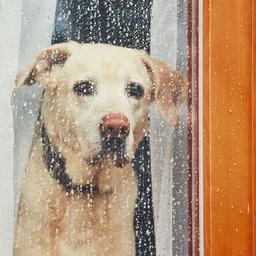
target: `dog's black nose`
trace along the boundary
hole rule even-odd
[[[103,118],[103,119],[100,126],[100,130],[103,137],[108,137],[125,139],[129,134],[130,126],[129,120],[124,116],[120,114],[110,114]]]

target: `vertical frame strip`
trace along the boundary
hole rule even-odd
[[[204,255],[255,255],[255,248],[255,208],[255,130],[255,32],[255,3],[251,0],[240,1],[238,0],[221,2],[210,0],[204,0],[203,49],[203,64],[204,72],[203,76],[204,88],[203,96],[204,103],[203,118],[204,132],[204,215]]]
[[[251,97],[252,111],[252,167],[251,169],[253,173],[252,174],[252,190],[253,194],[252,199],[253,214],[252,218],[253,224],[253,255],[256,255],[256,5],[255,1],[252,1],[252,30],[251,28],[252,34],[252,82],[251,80],[252,86],[252,93]]]
[[[199,76],[198,78],[199,66],[199,52],[198,48],[199,28],[199,4],[197,0],[188,0],[188,48],[189,52],[188,61],[188,80],[190,85],[189,88],[189,98],[188,102],[189,108],[189,129],[188,142],[189,148],[188,152],[189,158],[189,187],[188,191],[189,203],[189,255],[198,256],[199,254],[199,133],[198,135],[199,127],[199,120],[198,111],[199,107],[198,88]]]

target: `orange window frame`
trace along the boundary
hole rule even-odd
[[[204,251],[203,255],[208,256],[240,255],[251,256],[256,255],[256,228],[255,224],[256,214],[255,208],[256,190],[256,119],[255,115],[256,103],[256,7],[255,0],[237,0],[227,1],[203,0],[203,153],[204,235]]]

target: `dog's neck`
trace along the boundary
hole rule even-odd
[[[54,146],[52,145],[48,136],[46,128],[44,123],[42,123],[41,132],[41,139],[43,151],[43,160],[50,174],[53,178],[57,180],[58,184],[60,184],[66,192],[71,193],[79,193],[93,195],[99,193],[99,189],[91,184],[85,185],[78,184],[74,183],[72,179],[69,176],[66,171],[66,168],[65,159],[61,153],[62,152],[55,151]]]

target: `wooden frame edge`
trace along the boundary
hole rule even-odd
[[[253,255],[256,255],[256,5],[255,1],[252,1],[252,55],[252,93],[251,97],[252,111],[252,169],[252,191],[253,195],[252,202],[253,212],[252,216],[253,230]]]
[[[199,118],[198,114],[199,114],[198,108],[199,104],[198,92],[199,88],[198,84],[199,82],[199,74],[198,76],[199,68],[199,48],[198,50],[199,42],[199,32],[198,28],[199,22],[199,5],[198,0],[188,0],[188,47],[189,49],[188,68],[189,94],[188,107],[189,105],[189,120],[188,143],[189,147],[188,151],[189,159],[189,172],[190,174],[188,184],[189,210],[189,232],[188,251],[189,255],[194,256],[199,256],[199,186]]]
[[[252,0],[248,0],[243,3],[237,0],[231,3],[226,1],[222,3],[211,0],[203,0],[203,11],[203,65],[204,69],[203,78],[204,89],[203,94],[204,101],[203,114],[203,124],[204,128],[203,141],[204,151],[203,155],[204,181],[204,255],[208,256],[223,255],[230,255],[236,249],[241,249],[241,255],[256,255],[256,156],[256,118],[255,114],[256,104],[256,3]],[[221,178],[227,180],[228,174],[215,169],[220,165],[215,162],[223,159],[217,157],[216,148],[220,149],[216,142],[217,130],[222,121],[221,112],[223,110],[223,116],[227,117],[223,129],[232,127],[236,122],[230,118],[235,118],[233,109],[241,116],[241,122],[245,122],[237,126],[243,128],[248,127],[248,130],[240,131],[235,127],[233,136],[238,136],[238,144],[236,149],[240,152],[241,156],[232,156],[223,162],[225,167],[222,171],[228,170],[228,162],[237,159],[234,163],[235,168],[240,174],[231,173],[230,183],[221,182]],[[231,85],[237,83],[234,87],[241,91],[241,101],[236,102],[237,106],[227,105],[224,100],[223,106],[217,104],[216,96],[222,100],[228,97],[220,97],[220,91],[226,93],[220,86],[224,78],[225,72],[217,68],[218,63],[230,73],[226,73],[229,78],[234,77],[234,81],[229,84],[222,84],[232,96]],[[219,193],[223,193],[223,198],[224,205],[222,210],[216,209],[217,203],[221,197]],[[230,49],[224,49],[225,45],[223,38],[227,39],[227,45]],[[229,241],[220,236],[230,234]],[[241,178],[237,183],[237,190],[231,188],[236,186],[236,177]],[[235,71],[224,63],[232,63]],[[230,208],[228,213],[228,206],[232,206],[231,202],[234,202],[234,209]],[[239,100],[239,95],[236,91],[234,99]],[[238,52],[234,52],[234,46],[239,47]],[[231,145],[234,145],[235,138],[231,138]],[[241,67],[244,73],[236,73],[241,71],[236,67]],[[225,152],[225,148],[221,148],[220,154]],[[231,42],[227,35],[237,42]],[[233,26],[234,31],[227,30]],[[229,149],[236,154],[234,148]],[[215,226],[219,225],[219,232]],[[222,16],[225,9],[226,15]],[[229,14],[225,8],[229,8]],[[241,58],[237,58],[240,52]],[[248,66],[247,75],[245,70]],[[223,186],[227,183],[228,187]],[[239,190],[242,194],[238,195]],[[213,95],[217,91],[217,95]]]

